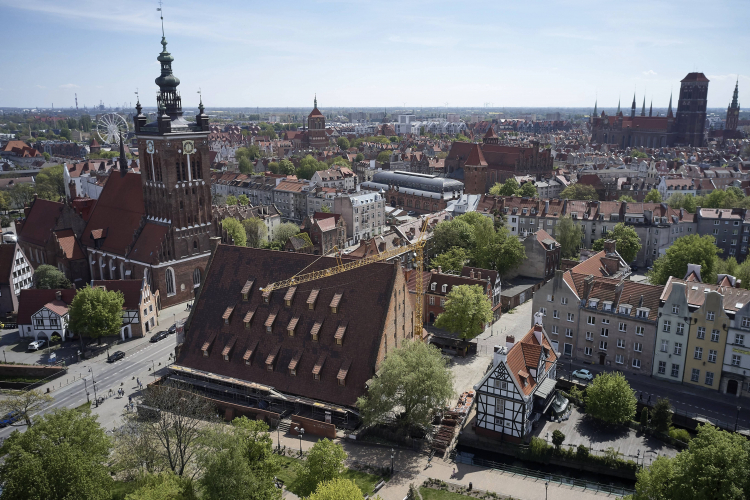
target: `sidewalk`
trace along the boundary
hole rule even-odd
[[[550,483],[545,498],[545,481],[464,464],[459,464],[434,458],[429,468],[426,456],[410,450],[396,449],[394,455],[395,476],[377,493],[385,500],[403,500],[408,492],[409,484],[421,485],[426,478],[433,478],[468,487],[470,481],[474,488],[509,495],[520,500],[543,500],[548,497],[557,500],[590,500],[608,498],[616,499],[615,495],[587,491],[570,486]],[[334,441],[341,444],[348,455],[348,462],[357,461],[376,466],[391,466],[391,448],[367,444],[357,444],[337,439]],[[314,436],[299,437],[288,435],[280,435],[281,445],[298,451],[301,442],[303,451],[311,448],[318,439]],[[278,439],[275,432],[271,432],[275,443]],[[457,471],[456,477],[451,477],[455,467]]]

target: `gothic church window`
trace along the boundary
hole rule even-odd
[[[167,292],[167,296],[176,294],[175,290],[176,288],[174,278],[174,272],[171,267],[166,269],[165,276],[166,286]]]

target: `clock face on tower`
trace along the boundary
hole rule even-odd
[[[183,150],[184,154],[188,155],[193,153],[194,151],[194,141],[190,140],[187,140],[183,142]]]
[[[146,152],[150,154],[153,154],[155,150],[154,147],[154,143],[152,140],[148,140],[147,142],[146,140]]]

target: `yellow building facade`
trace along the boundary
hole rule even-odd
[[[712,290],[704,292],[703,304],[690,314],[690,326],[685,328],[686,343],[685,367],[683,377],[683,383],[702,387],[706,389],[718,390],[722,371],[723,360],[727,339],[727,330],[730,324],[730,319],[724,311],[724,296],[719,292]]]

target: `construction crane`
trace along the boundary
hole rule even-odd
[[[420,234],[416,241],[408,245],[385,251],[373,256],[347,262],[343,262],[340,257],[340,252],[335,253],[338,264],[334,267],[303,274],[301,272],[285,280],[272,283],[261,289],[266,294],[281,289],[336,275],[344,272],[362,267],[372,263],[385,261],[389,259],[411,251],[415,253],[416,314],[414,332],[414,336],[418,338],[422,337],[423,315],[423,293],[424,295],[422,276],[424,257],[423,252],[426,241],[424,239],[430,217],[426,216],[423,222]]]

